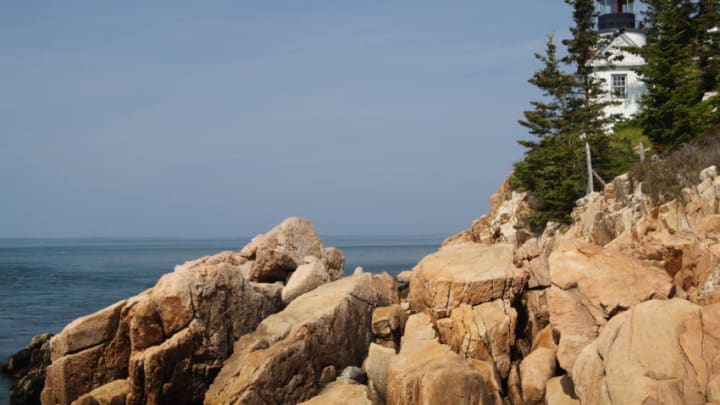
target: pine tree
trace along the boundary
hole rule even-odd
[[[590,143],[593,154],[593,164],[601,176],[613,177],[625,169],[632,152],[630,147],[618,148],[619,143],[610,142],[607,132],[614,120],[603,112],[611,102],[602,96],[604,90],[601,82],[593,73],[591,62],[607,38],[601,38],[594,28],[594,2],[590,0],[566,0],[574,9],[575,26],[571,28],[572,38],[562,42],[568,49],[567,56],[559,60],[552,36],[548,37],[545,54],[534,55],[544,66],[528,80],[543,92],[544,101],[531,102],[533,109],[524,112],[524,119],[518,121],[537,139],[532,141],[518,141],[526,149],[523,161],[516,162],[511,186],[530,192],[533,212],[529,218],[530,225],[536,229],[542,228],[548,221],[567,223],[571,221],[570,214],[577,200],[586,192],[587,176],[585,168],[585,142]],[[562,68],[566,64],[573,68],[573,73],[565,73]]]
[[[533,141],[518,141],[526,150],[523,160],[515,164],[512,180],[513,188],[529,191],[532,197],[531,204],[533,210],[529,222],[533,228],[541,228],[548,221],[569,223],[570,218],[569,214],[576,199],[582,195],[582,180],[579,176],[580,170],[579,166],[581,147],[575,136],[568,133],[565,118],[568,113],[568,99],[573,83],[573,77],[561,71],[561,63],[557,56],[557,48],[551,35],[547,38],[545,55],[535,53],[535,57],[544,65],[528,81],[542,91],[544,100],[531,102],[533,109],[524,112],[524,119],[517,121],[538,139]]]
[[[602,96],[605,92],[603,81],[593,74],[593,67],[591,63],[594,58],[610,59],[609,55],[599,55],[598,51],[608,45],[612,36],[602,37],[595,28],[595,20],[597,16],[593,0],[565,0],[565,2],[573,7],[573,14],[574,26],[570,28],[572,37],[562,42],[567,48],[567,54],[562,61],[573,68],[575,81],[572,100],[572,115],[568,119],[575,125],[576,130],[591,138],[602,135],[604,137],[615,120],[611,117],[605,116],[604,109],[614,103]]]
[[[569,110],[566,119],[571,130],[590,144],[593,160],[593,167],[603,178],[611,179],[626,169],[631,157],[631,147],[617,141],[613,143],[608,133],[617,119],[605,114],[605,109],[616,103],[606,96],[607,91],[605,82],[594,74],[593,61],[599,59],[606,63],[613,63],[612,53],[600,54],[619,33],[602,35],[595,29],[595,20],[597,16],[594,0],[565,0],[573,9],[574,26],[570,28],[571,38],[563,41],[567,48],[567,56],[563,57],[564,62],[574,68],[574,84],[569,102]]]
[[[711,92],[717,93],[720,89],[720,33],[718,29],[720,25],[720,0],[699,0],[697,4],[697,11],[692,20],[693,29],[696,37],[695,44],[694,59],[697,63],[700,74],[700,94],[704,95]],[[702,101],[694,107],[694,113],[697,117],[697,128],[703,132],[699,136],[720,125],[720,97],[715,96],[706,101]]]
[[[697,12],[692,22],[696,38],[697,49],[695,56],[698,62],[700,71],[702,72],[701,85],[701,91],[706,92],[717,90],[718,86],[718,75],[720,75],[720,34],[715,31],[716,27],[720,26],[720,0],[699,0],[697,7]]]
[[[702,133],[705,126],[703,117],[707,112],[705,106],[700,103],[703,95],[703,76],[700,67],[693,58],[698,49],[698,37],[692,18],[695,12],[695,5],[689,0],[646,0],[645,24],[647,35],[647,44],[638,51],[647,63],[639,71],[648,91],[640,99],[641,110],[639,120],[646,135],[662,149],[674,149]]]

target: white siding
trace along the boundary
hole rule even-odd
[[[609,115],[619,114],[627,118],[639,112],[639,107],[638,103],[641,95],[645,92],[645,86],[639,78],[636,72],[631,68],[616,67],[611,70],[596,71],[595,75],[605,81],[603,85],[607,92],[604,98],[619,102],[619,104],[607,107],[606,112]],[[626,98],[613,97],[611,92],[612,78],[613,74],[626,74]]]
[[[642,94],[645,92],[646,88],[636,72],[637,68],[644,64],[644,60],[639,56],[622,50],[622,47],[633,46],[644,46],[646,42],[645,34],[637,32],[626,32],[614,39],[604,52],[608,50],[614,55],[622,55],[622,59],[614,61],[611,64],[603,60],[598,59],[591,62],[595,70],[595,76],[604,80],[604,87],[607,92],[603,99],[610,99],[620,104],[609,106],[606,110],[607,115],[614,115],[618,114],[628,118],[638,113],[639,109],[638,103]],[[612,84],[612,75],[621,74],[626,75],[626,91],[627,93],[625,98],[613,97],[611,92]]]

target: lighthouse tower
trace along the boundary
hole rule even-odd
[[[638,101],[647,88],[638,76],[637,69],[645,63],[643,58],[624,49],[628,47],[643,47],[646,42],[646,35],[636,27],[635,0],[598,0],[597,5],[599,9],[598,32],[612,40],[596,53],[596,57],[591,61],[596,77],[603,79],[607,90],[603,97],[617,103],[606,108],[606,114],[630,118],[639,111]]]

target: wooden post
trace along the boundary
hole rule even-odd
[[[587,194],[591,194],[594,190],[593,177],[593,172],[591,160],[591,153],[589,145],[590,144],[586,142],[585,148],[586,152],[587,167],[588,181],[588,190]]]
[[[643,162],[644,162],[645,158],[645,150],[644,145],[642,141],[640,141],[640,161]]]

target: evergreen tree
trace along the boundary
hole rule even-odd
[[[699,0],[697,7],[697,12],[692,22],[697,39],[695,41],[697,50],[694,55],[701,75],[700,82],[700,93],[719,92],[720,86],[720,0]],[[715,96],[695,106],[694,111],[698,118],[698,127],[703,133],[720,124],[720,97]]]
[[[597,55],[598,50],[609,39],[601,37],[594,28],[594,0],[565,0],[573,6],[575,25],[571,28],[572,38],[562,42],[568,49],[567,56],[559,60],[552,36],[548,37],[544,56],[536,53],[536,57],[544,66],[535,73],[528,81],[542,91],[545,100],[531,103],[533,109],[524,112],[524,119],[518,121],[537,139],[532,141],[518,141],[526,149],[523,161],[516,162],[512,182],[512,187],[530,192],[533,211],[529,219],[530,225],[536,229],[542,228],[548,221],[567,223],[571,221],[570,214],[577,200],[586,193],[587,176],[585,165],[585,141],[591,145],[594,169],[603,177],[612,178],[626,168],[632,152],[628,144],[619,149],[620,142],[611,142],[607,132],[614,120],[605,115],[604,109],[612,103],[603,94],[603,83],[593,73],[592,60],[605,55]],[[573,69],[572,73],[563,72],[563,65],[570,65]]]
[[[697,51],[695,56],[698,62],[700,71],[702,72],[701,85],[701,91],[706,92],[717,90],[718,84],[718,75],[720,75],[720,33],[715,31],[720,25],[720,0],[698,0],[696,16],[693,19],[693,30],[697,38]]]
[[[524,119],[518,121],[538,140],[530,141],[521,140],[517,142],[527,148],[523,160],[516,163],[511,181],[514,188],[528,191],[532,195],[531,204],[533,212],[528,220],[533,228],[541,228],[548,221],[569,223],[570,218],[569,214],[575,201],[583,192],[580,166],[581,147],[576,136],[568,131],[565,118],[568,114],[568,98],[574,82],[572,76],[561,71],[561,63],[557,56],[557,51],[552,35],[547,38],[545,55],[535,53],[535,57],[544,65],[528,81],[542,91],[544,100],[531,102],[533,109],[524,112]]]
[[[619,33],[601,35],[595,28],[596,13],[594,0],[564,0],[567,4],[573,7],[574,26],[570,28],[571,38],[562,42],[567,48],[567,55],[563,58],[564,62],[574,68],[574,84],[569,102],[569,109],[566,119],[570,130],[589,143],[591,149],[594,169],[602,178],[611,179],[626,169],[630,159],[631,149],[629,145],[623,145],[619,141],[613,142],[607,133],[617,119],[605,114],[606,108],[616,103],[606,96],[607,92],[605,82],[594,74],[593,61],[600,60],[606,64],[613,62],[611,52],[601,53]]]
[[[656,144],[665,149],[673,149],[688,141],[702,133],[706,124],[703,123],[707,108],[701,101],[703,94],[703,76],[694,54],[698,52],[698,35],[692,20],[696,7],[690,0],[646,0],[645,25],[647,33],[647,44],[637,51],[647,62],[639,71],[648,91],[640,99],[641,110],[639,121],[646,135]]]

